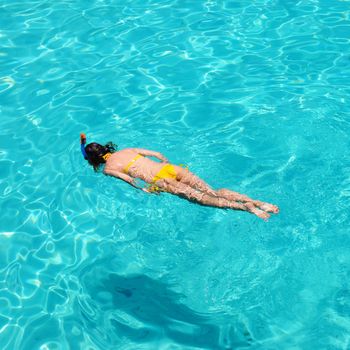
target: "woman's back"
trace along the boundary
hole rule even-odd
[[[135,178],[139,178],[149,183],[160,170],[164,164],[159,163],[152,160],[146,157],[141,155],[140,151],[145,151],[134,148],[129,148],[113,153],[108,159],[103,173],[108,174],[116,171],[125,173]]]

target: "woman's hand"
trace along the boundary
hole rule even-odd
[[[159,195],[160,193],[159,191],[151,190],[147,188],[141,188],[142,191],[146,192],[146,193]]]
[[[158,153],[157,158],[161,160],[162,162],[167,163],[169,162],[167,158],[165,157],[160,153]]]

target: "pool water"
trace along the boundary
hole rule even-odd
[[[110,349],[350,349],[350,244],[349,227],[350,171],[349,151],[350,106],[350,1],[232,0],[102,0],[20,1],[0,1],[0,252],[0,348],[5,350]],[[139,147],[160,151],[174,163],[183,163],[216,188],[226,187],[258,199],[278,204],[281,212],[267,223],[248,213],[199,206],[168,194],[148,195],[121,182],[93,172],[79,152],[79,132],[86,132],[88,141],[105,142],[114,140],[121,147]]]

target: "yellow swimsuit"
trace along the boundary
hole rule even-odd
[[[175,170],[174,166],[171,164],[165,164],[160,170],[154,177],[151,184],[150,183],[149,190],[152,191],[160,191],[160,189],[155,183],[160,180],[165,179],[176,179],[177,175],[177,173]],[[125,166],[124,171],[127,175],[129,169],[134,163],[135,161],[141,157],[144,157],[140,154],[136,156]]]
[[[105,160],[106,162],[108,158],[109,159],[112,154],[112,153],[109,152],[107,153],[101,157]]]
[[[152,180],[152,184],[149,186],[149,190],[151,191],[158,192],[161,190],[156,184],[157,181],[164,179],[176,179],[177,177],[177,173],[175,170],[174,166],[171,164],[165,164],[160,170],[154,177]]]
[[[128,173],[128,171],[131,166],[132,166],[135,161],[141,157],[144,157],[140,154],[138,154],[125,166],[124,171],[127,175]]]
[[[154,183],[160,180],[169,178],[174,179],[176,179],[177,175],[177,173],[175,170],[174,166],[170,164],[165,164],[160,170],[154,177],[152,181]]]

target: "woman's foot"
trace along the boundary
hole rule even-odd
[[[270,219],[270,214],[267,214],[269,213],[262,211],[257,212],[259,213],[255,213],[253,212],[254,214],[265,221],[268,221],[269,217]]]
[[[238,201],[244,204],[251,203],[256,207],[259,208],[264,211],[276,214],[279,212],[279,208],[276,206],[272,204],[256,200],[254,200],[244,195],[225,189],[221,189],[217,191],[218,194],[227,199],[233,201]]]
[[[251,213],[266,221],[267,221],[270,216],[268,213],[255,207],[253,203],[244,203],[244,205],[250,213]]]
[[[265,211],[268,212],[276,214],[279,212],[279,208],[275,205],[267,203],[261,203],[263,204],[259,205],[260,208]]]

